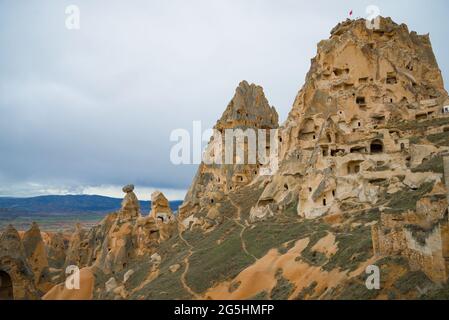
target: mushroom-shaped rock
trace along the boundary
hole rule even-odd
[[[134,185],[128,185],[122,188],[123,192],[126,193],[126,194],[122,202],[122,205],[120,211],[120,216],[122,219],[126,219],[138,217],[140,214],[140,206],[139,201],[137,197],[133,191],[134,189]]]
[[[122,190],[124,193],[128,193],[133,192],[134,188],[134,185],[132,184],[131,184],[124,186],[122,189]]]

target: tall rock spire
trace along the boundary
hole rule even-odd
[[[259,174],[260,164],[238,164],[234,163],[225,165],[219,164],[205,164],[203,161],[200,166],[183,204],[180,209],[181,217],[187,217],[198,210],[200,203],[202,207],[213,207],[216,200],[221,198],[222,196],[252,182]],[[274,107],[270,106],[264,94],[262,87],[242,81],[236,89],[235,93],[221,117],[217,122],[214,129],[221,133],[224,139],[226,129],[240,129],[244,130],[251,129],[278,129],[278,115]],[[215,142],[213,137],[206,149],[206,153],[213,152]],[[224,150],[224,144],[222,140],[219,149]],[[249,147],[246,145],[243,147],[246,153]],[[223,162],[225,152],[221,153]]]

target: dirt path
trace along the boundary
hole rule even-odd
[[[258,260],[255,256],[248,251],[246,247],[246,244],[243,238],[243,234],[246,230],[247,226],[242,224],[240,221],[241,217],[241,207],[234,202],[231,197],[229,197],[230,201],[233,206],[237,208],[237,218],[233,219],[227,218],[232,221],[241,227],[242,229],[239,235],[241,243],[242,248],[245,253],[256,261]]]
[[[184,260],[185,268],[181,276],[181,282],[185,290],[190,294],[196,299],[201,299],[201,296],[193,291],[188,285],[186,280],[186,276],[190,266],[189,261],[190,257],[192,256],[194,252],[193,247],[182,235],[182,233],[178,228],[178,233],[181,240],[188,246],[189,250],[188,254]]]

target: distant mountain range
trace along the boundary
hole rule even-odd
[[[47,196],[42,196],[26,198],[0,197],[0,217],[25,214],[29,215],[31,214],[47,215],[59,214],[57,215],[70,214],[103,213],[112,212],[120,209],[122,199],[108,197],[95,195],[51,195]],[[142,213],[149,213],[151,201],[140,201],[140,204]],[[182,201],[179,200],[175,201],[170,201],[170,205],[173,211],[177,210]]]

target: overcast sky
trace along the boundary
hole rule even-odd
[[[123,1],[0,0],[0,196],[29,196],[45,194],[85,193],[121,196],[121,185],[135,183],[140,199],[148,199],[152,190],[161,188],[171,200],[183,198],[196,170],[196,165],[173,166],[170,161],[170,131],[179,128],[191,129],[193,120],[201,120],[205,129],[211,127],[221,115],[232,96],[237,85],[243,79],[263,86],[269,102],[277,108],[281,121],[285,120],[296,94],[302,85],[319,41],[329,37],[329,31],[353,9],[354,16],[365,17],[365,8],[371,4],[378,5],[383,16],[391,16],[398,23],[406,23],[419,33],[430,33],[434,49],[447,84],[449,80],[449,23],[447,18],[449,2],[445,0],[408,1],[286,1],[197,0]],[[80,8],[80,30],[67,30],[65,8],[72,3]]]

